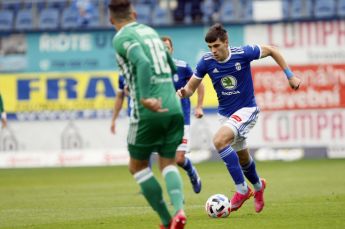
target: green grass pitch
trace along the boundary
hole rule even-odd
[[[40,228],[44,229],[57,228],[95,229],[102,228],[129,229],[145,229],[158,228],[159,219],[148,206],[143,197],[139,192],[139,188],[125,166],[112,167],[27,169],[0,169],[0,228]],[[186,228],[204,229],[215,228],[258,228],[270,229],[295,228],[307,229],[329,228],[336,229],[345,228],[345,160],[305,160],[293,162],[266,162],[256,163],[261,176],[266,178],[268,183],[265,195],[266,199],[265,209],[259,214],[255,213],[252,199],[246,202],[240,210],[231,214],[227,219],[212,219],[207,216],[204,210],[204,203],[210,195],[217,193],[224,193],[230,198],[235,190],[228,173],[222,162],[209,162],[196,165],[203,180],[203,188],[201,194],[194,194],[186,174],[181,171],[184,182],[186,209],[188,220]],[[154,164],[154,172],[162,182],[161,176]]]

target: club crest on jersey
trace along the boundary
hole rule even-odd
[[[237,71],[240,71],[241,69],[241,64],[238,62],[236,62],[235,67]]]
[[[237,86],[237,82],[236,78],[230,75],[230,76],[223,77],[221,80],[221,83],[223,87],[224,88],[228,90],[231,90],[236,88]]]
[[[174,82],[178,82],[179,78],[178,74],[174,74],[173,77]]]

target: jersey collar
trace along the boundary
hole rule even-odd
[[[138,23],[135,21],[133,22],[129,23],[124,26],[117,32],[118,34],[122,31],[124,30],[122,29],[126,29],[124,28],[129,27]]]
[[[230,60],[231,56],[231,51],[230,47],[228,47],[229,53],[228,57],[224,60],[222,61],[218,61],[218,63],[225,63]]]

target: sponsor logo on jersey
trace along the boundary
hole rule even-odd
[[[235,89],[237,86],[237,82],[236,78],[230,75],[231,76],[226,76],[221,79],[221,83],[224,89],[231,90]]]
[[[241,70],[241,65],[238,61],[235,65],[236,70],[239,71]]]
[[[238,122],[241,122],[242,120],[239,116],[235,115],[231,115],[231,117],[230,118]]]
[[[222,95],[225,95],[223,96],[228,95],[232,95],[239,94],[241,93],[237,90],[238,91],[231,91],[225,92],[227,91],[222,91]]]
[[[217,68],[213,68],[215,69],[211,72],[215,73],[219,73],[219,70]]]

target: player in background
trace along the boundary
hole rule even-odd
[[[264,206],[264,192],[266,185],[266,181],[259,178],[254,161],[250,155],[246,144],[246,140],[248,133],[254,126],[258,118],[259,109],[256,103],[250,65],[251,61],[271,56],[286,74],[287,80],[291,88],[295,90],[299,88],[301,81],[292,72],[280,52],[274,47],[266,45],[247,45],[239,47],[229,47],[228,34],[221,24],[216,24],[210,27],[205,37],[205,40],[211,52],[205,54],[198,63],[194,74],[185,87],[178,90],[177,94],[182,98],[190,97],[193,94],[205,75],[208,74],[212,81],[219,102],[218,111],[222,125],[213,138],[213,143],[220,156],[224,162],[236,186],[236,192],[231,200],[232,207],[232,211],[239,209],[245,201],[254,195],[254,204],[256,212],[261,212]],[[254,193],[245,181],[244,175],[254,187]]]
[[[1,94],[0,95],[0,110],[1,118],[2,128],[6,128],[7,124],[7,117],[6,113],[4,109],[4,105]]]
[[[133,103],[127,140],[128,150],[130,155],[129,170],[141,188],[143,194],[150,205],[158,215],[162,223],[161,228],[178,229],[183,229],[187,219],[184,212],[184,203],[182,180],[175,162],[175,155],[177,147],[180,143],[183,135],[183,116],[179,99],[175,95],[175,90],[172,80],[172,70],[177,71],[170,55],[166,50],[163,43],[155,30],[145,25],[136,22],[136,13],[129,0],[111,0],[109,5],[110,19],[117,32],[113,39],[113,45],[115,49],[118,64],[129,88],[130,96]],[[172,217],[162,194],[162,188],[148,166],[150,156],[152,152],[159,152],[159,167],[166,183],[167,191],[174,209],[174,216]]]
[[[184,116],[184,135],[182,141],[182,143],[178,146],[176,154],[176,163],[187,172],[193,187],[194,193],[199,193],[201,190],[201,180],[198,173],[196,169],[189,158],[184,155],[190,151],[190,123],[191,103],[189,98],[181,98],[181,104]],[[176,91],[177,90],[186,85],[186,84],[193,74],[191,67],[184,61],[173,58],[173,60],[177,68],[177,72],[173,76],[173,80]],[[195,118],[203,118],[203,107],[202,109],[204,94],[204,86],[201,82],[197,90],[197,104],[194,111]],[[162,39],[166,46],[171,56],[173,52],[173,44],[171,38],[163,35]]]
[[[119,75],[118,82],[118,88],[114,104],[113,114],[111,122],[111,133],[115,134],[116,132],[116,121],[122,108],[125,97],[127,97],[127,115],[130,116],[130,98],[128,95],[129,93],[126,84],[125,79],[123,75]]]

